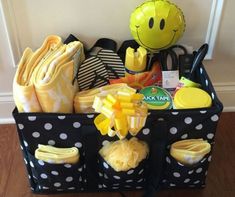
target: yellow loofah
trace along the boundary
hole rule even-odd
[[[146,158],[149,152],[149,151],[148,147],[146,143],[137,139],[137,138],[134,137],[129,140],[126,139],[120,140],[113,142],[108,143],[100,149],[99,153],[104,159],[114,170],[118,172],[121,171],[128,171],[129,169],[136,168],[142,160]]]

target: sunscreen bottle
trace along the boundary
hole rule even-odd
[[[132,75],[143,72],[145,71],[147,59],[147,50],[144,48],[140,46],[136,52],[133,48],[129,47],[128,47],[126,51],[125,66],[125,76]]]

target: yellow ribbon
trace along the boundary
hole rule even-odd
[[[39,144],[38,147],[35,152],[35,157],[40,160],[53,164],[65,164],[63,163],[70,164],[74,164],[78,162],[80,155],[79,156],[79,151],[76,147],[68,148],[58,148],[47,145],[43,145]]]
[[[189,139],[187,140],[183,140],[176,142],[171,145],[170,153],[172,157],[173,157],[178,161],[183,164],[190,165],[194,164],[200,161],[205,155],[209,153],[211,149],[211,145],[206,141],[205,141],[202,139]]]
[[[94,108],[96,112],[100,113],[94,120],[95,125],[102,135],[106,135],[107,134],[112,137],[116,135],[121,139],[125,138],[129,131],[131,135],[135,136],[143,127],[145,125],[147,114],[147,106],[142,102],[144,95],[136,93],[135,89],[129,87],[125,87],[113,95],[109,94],[104,98],[99,96],[95,96],[94,102],[92,107]]]

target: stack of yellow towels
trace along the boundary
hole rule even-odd
[[[72,83],[75,73],[76,64],[81,64],[85,57],[83,49],[83,45],[80,41],[75,41],[68,44],[63,44],[60,36],[52,35],[46,38],[41,47],[34,52],[30,48],[26,48],[21,59],[16,72],[13,84],[13,95],[15,103],[19,112],[54,112],[69,113],[73,112],[73,102],[74,96],[77,90],[77,83]]]

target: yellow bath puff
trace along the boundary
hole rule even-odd
[[[100,150],[99,153],[104,159],[114,170],[118,172],[121,171],[128,171],[129,169],[136,168],[142,160],[144,160],[147,156],[149,152],[149,149],[146,143],[137,139],[137,138],[134,137],[129,140],[126,139],[108,143],[103,146]]]

